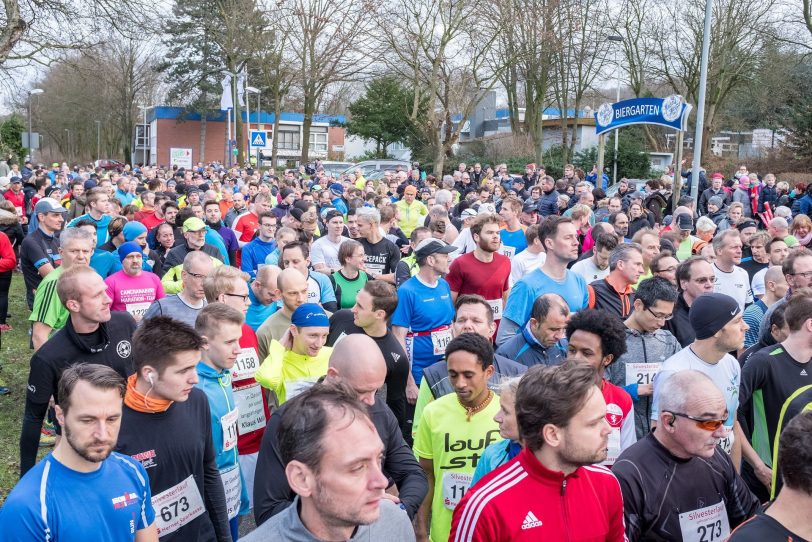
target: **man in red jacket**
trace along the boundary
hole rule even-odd
[[[516,542],[546,540],[570,540],[620,542],[625,540],[622,497],[618,481],[607,468],[594,465],[606,459],[610,426],[605,418],[606,406],[600,387],[601,380],[597,372],[587,364],[570,362],[557,366],[536,366],[528,370],[518,387],[515,408],[520,437],[526,446],[515,459],[492,472],[467,491],[454,512],[450,542]]]

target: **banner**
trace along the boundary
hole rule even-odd
[[[220,105],[220,109],[226,111],[233,107],[232,93],[231,84],[231,74],[226,74],[224,78],[221,82],[222,89],[223,91],[221,96]]]
[[[687,131],[687,122],[692,106],[684,102],[682,97],[678,95],[673,95],[665,98],[638,98],[626,100],[611,104],[607,103],[602,104],[595,113],[596,125],[596,135],[600,135],[606,132],[620,127],[637,124],[653,124],[683,131]]]
[[[192,169],[192,148],[170,148],[170,167],[177,165],[179,168]]]

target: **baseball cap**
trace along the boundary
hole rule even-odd
[[[21,184],[22,182],[22,178],[18,176],[14,176],[10,178],[10,181],[12,184],[17,183]]]
[[[195,232],[200,231],[205,229],[206,227],[205,223],[200,219],[196,217],[189,217],[183,224],[182,229],[184,233],[189,232]]]
[[[428,238],[420,242],[415,249],[416,258],[423,258],[435,254],[448,254],[457,250],[457,247],[436,239]]]
[[[481,214],[487,213],[491,214],[495,214],[496,213],[496,209],[494,204],[489,202],[484,202],[486,203],[481,203],[478,209],[478,213]]]
[[[5,188],[10,185],[10,180],[8,177],[2,176],[4,177],[0,177],[0,187]]]
[[[689,318],[691,326],[696,334],[696,339],[701,340],[710,338],[737,316],[741,311],[737,302],[731,297],[725,294],[717,293],[708,293],[699,296],[694,301],[689,312]]]
[[[324,221],[327,222],[336,217],[340,217],[343,221],[343,214],[339,211],[334,209],[330,209],[325,213],[324,217]]]
[[[531,201],[528,201],[523,204],[522,211],[523,212],[525,213],[536,212],[538,211],[537,205]]]
[[[744,219],[734,227],[738,230],[740,231],[747,228],[756,228],[758,227],[757,223],[753,220],[749,219]]]
[[[323,308],[319,305],[315,303],[305,303],[295,309],[291,317],[291,324],[298,327],[329,327],[329,320]]]
[[[59,202],[55,199],[46,197],[40,200],[36,205],[34,211],[35,214],[46,213],[67,213],[67,209],[61,206]]]
[[[477,210],[472,208],[468,208],[464,210],[463,210],[460,215],[462,219],[469,218],[471,218],[477,216]]]
[[[688,231],[693,230],[693,222],[692,217],[688,214],[683,213],[677,216],[677,225],[679,230]]]
[[[714,172],[716,173],[711,174],[710,178],[713,179],[718,179],[716,178],[723,179],[724,179],[724,175],[723,174],[719,172]]]

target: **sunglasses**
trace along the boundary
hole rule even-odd
[[[684,413],[672,412],[672,415],[684,418],[694,421],[697,427],[706,431],[713,432],[723,425],[725,420],[705,419],[694,417]]]

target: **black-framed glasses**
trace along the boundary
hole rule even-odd
[[[696,417],[683,413],[675,412],[670,412],[675,416],[685,418],[695,422],[696,426],[704,430],[711,432],[715,431],[724,424],[725,420],[709,419],[700,418]]]
[[[812,271],[806,271],[808,272],[790,273],[793,276],[799,276],[804,278],[805,279],[809,280],[812,276]]]
[[[659,320],[668,321],[672,319],[673,318],[673,314],[666,315],[658,314],[652,311],[651,308],[647,307],[646,306],[646,310],[654,317]]]
[[[190,271],[184,270],[182,271],[195,278],[200,280],[204,279],[208,276],[204,274],[194,273]]]
[[[232,297],[241,298],[244,303],[248,301],[250,295],[246,294],[225,293],[223,295],[229,296]]]

